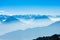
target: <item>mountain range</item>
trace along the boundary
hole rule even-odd
[[[24,30],[19,30],[8,33],[4,35],[0,36],[1,39],[6,40],[31,40],[38,37],[43,36],[49,36],[55,34],[60,34],[60,30],[59,32],[60,28],[60,21],[58,21],[46,27],[40,27],[32,28]]]
[[[20,19],[26,19],[24,20],[32,19],[36,20],[37,19],[49,19],[48,16],[44,15],[40,16],[42,15],[11,15],[13,16],[5,15],[0,15],[0,23],[8,23],[19,22]]]

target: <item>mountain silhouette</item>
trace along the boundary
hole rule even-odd
[[[60,23],[60,21],[58,21],[50,25],[51,26],[59,27]]]
[[[35,20],[36,19],[49,19],[48,16],[44,15],[36,15],[38,16],[33,16]]]
[[[3,23],[8,23],[17,22],[21,20],[19,19],[23,19],[27,20],[32,19],[37,20],[41,19],[39,20],[43,20],[47,19],[45,20],[50,20],[48,16],[46,15],[11,15],[13,16],[5,15],[0,15],[0,22]]]
[[[17,19],[13,16],[8,16],[6,20],[5,19],[4,23],[9,23],[19,21],[18,19]]]
[[[60,34],[55,34],[51,36],[44,36],[46,37],[42,36],[44,37],[39,37],[35,39],[32,40],[60,40]]]
[[[43,16],[39,15],[15,15],[16,18],[20,18],[27,19],[49,19],[47,15],[41,15]]]
[[[1,22],[6,19],[7,16],[5,15],[0,15],[0,22]]]
[[[4,35],[0,36],[1,39],[6,40],[31,40],[35,38],[45,36],[49,36],[55,34],[60,34],[60,30],[59,32],[60,28],[59,24],[60,26],[60,21],[58,21],[46,27],[42,27],[32,28],[24,30],[19,30],[8,33]]]
[[[0,15],[0,22],[3,23],[10,23],[20,21],[17,19],[13,16],[4,15]]]

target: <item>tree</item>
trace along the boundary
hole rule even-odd
[[[60,38],[60,35],[54,34],[55,35],[44,37],[39,37],[35,39],[32,40],[60,40],[59,36]]]

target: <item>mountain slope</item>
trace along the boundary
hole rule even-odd
[[[8,40],[31,40],[38,37],[43,36],[47,36],[55,34],[60,34],[59,29],[60,31],[60,27],[59,24],[60,26],[60,21],[56,22],[46,27],[42,27],[38,28],[39,27],[30,29],[24,30],[19,30],[5,34],[5,35],[0,36],[1,39]]]

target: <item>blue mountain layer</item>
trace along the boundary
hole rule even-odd
[[[40,16],[42,15],[15,15],[16,18],[20,18],[27,19],[47,19],[49,17],[45,15]]]
[[[17,21],[15,22],[17,22],[21,19],[29,20],[30,19],[38,20],[41,19],[47,19],[51,20],[47,17],[49,16],[44,15],[40,16],[42,15],[11,15],[13,16],[5,15],[0,15],[0,22],[3,23],[9,23]]]
[[[47,36],[55,34],[60,34],[60,30],[59,32],[60,28],[59,24],[60,26],[60,21],[58,21],[46,27],[39,27],[30,29],[24,30],[19,30],[8,33],[4,35],[0,36],[1,39],[6,40],[31,40],[38,37],[43,36]]]
[[[13,16],[8,16],[6,20],[5,19],[4,23],[9,23],[19,21],[18,19],[17,19]]]

